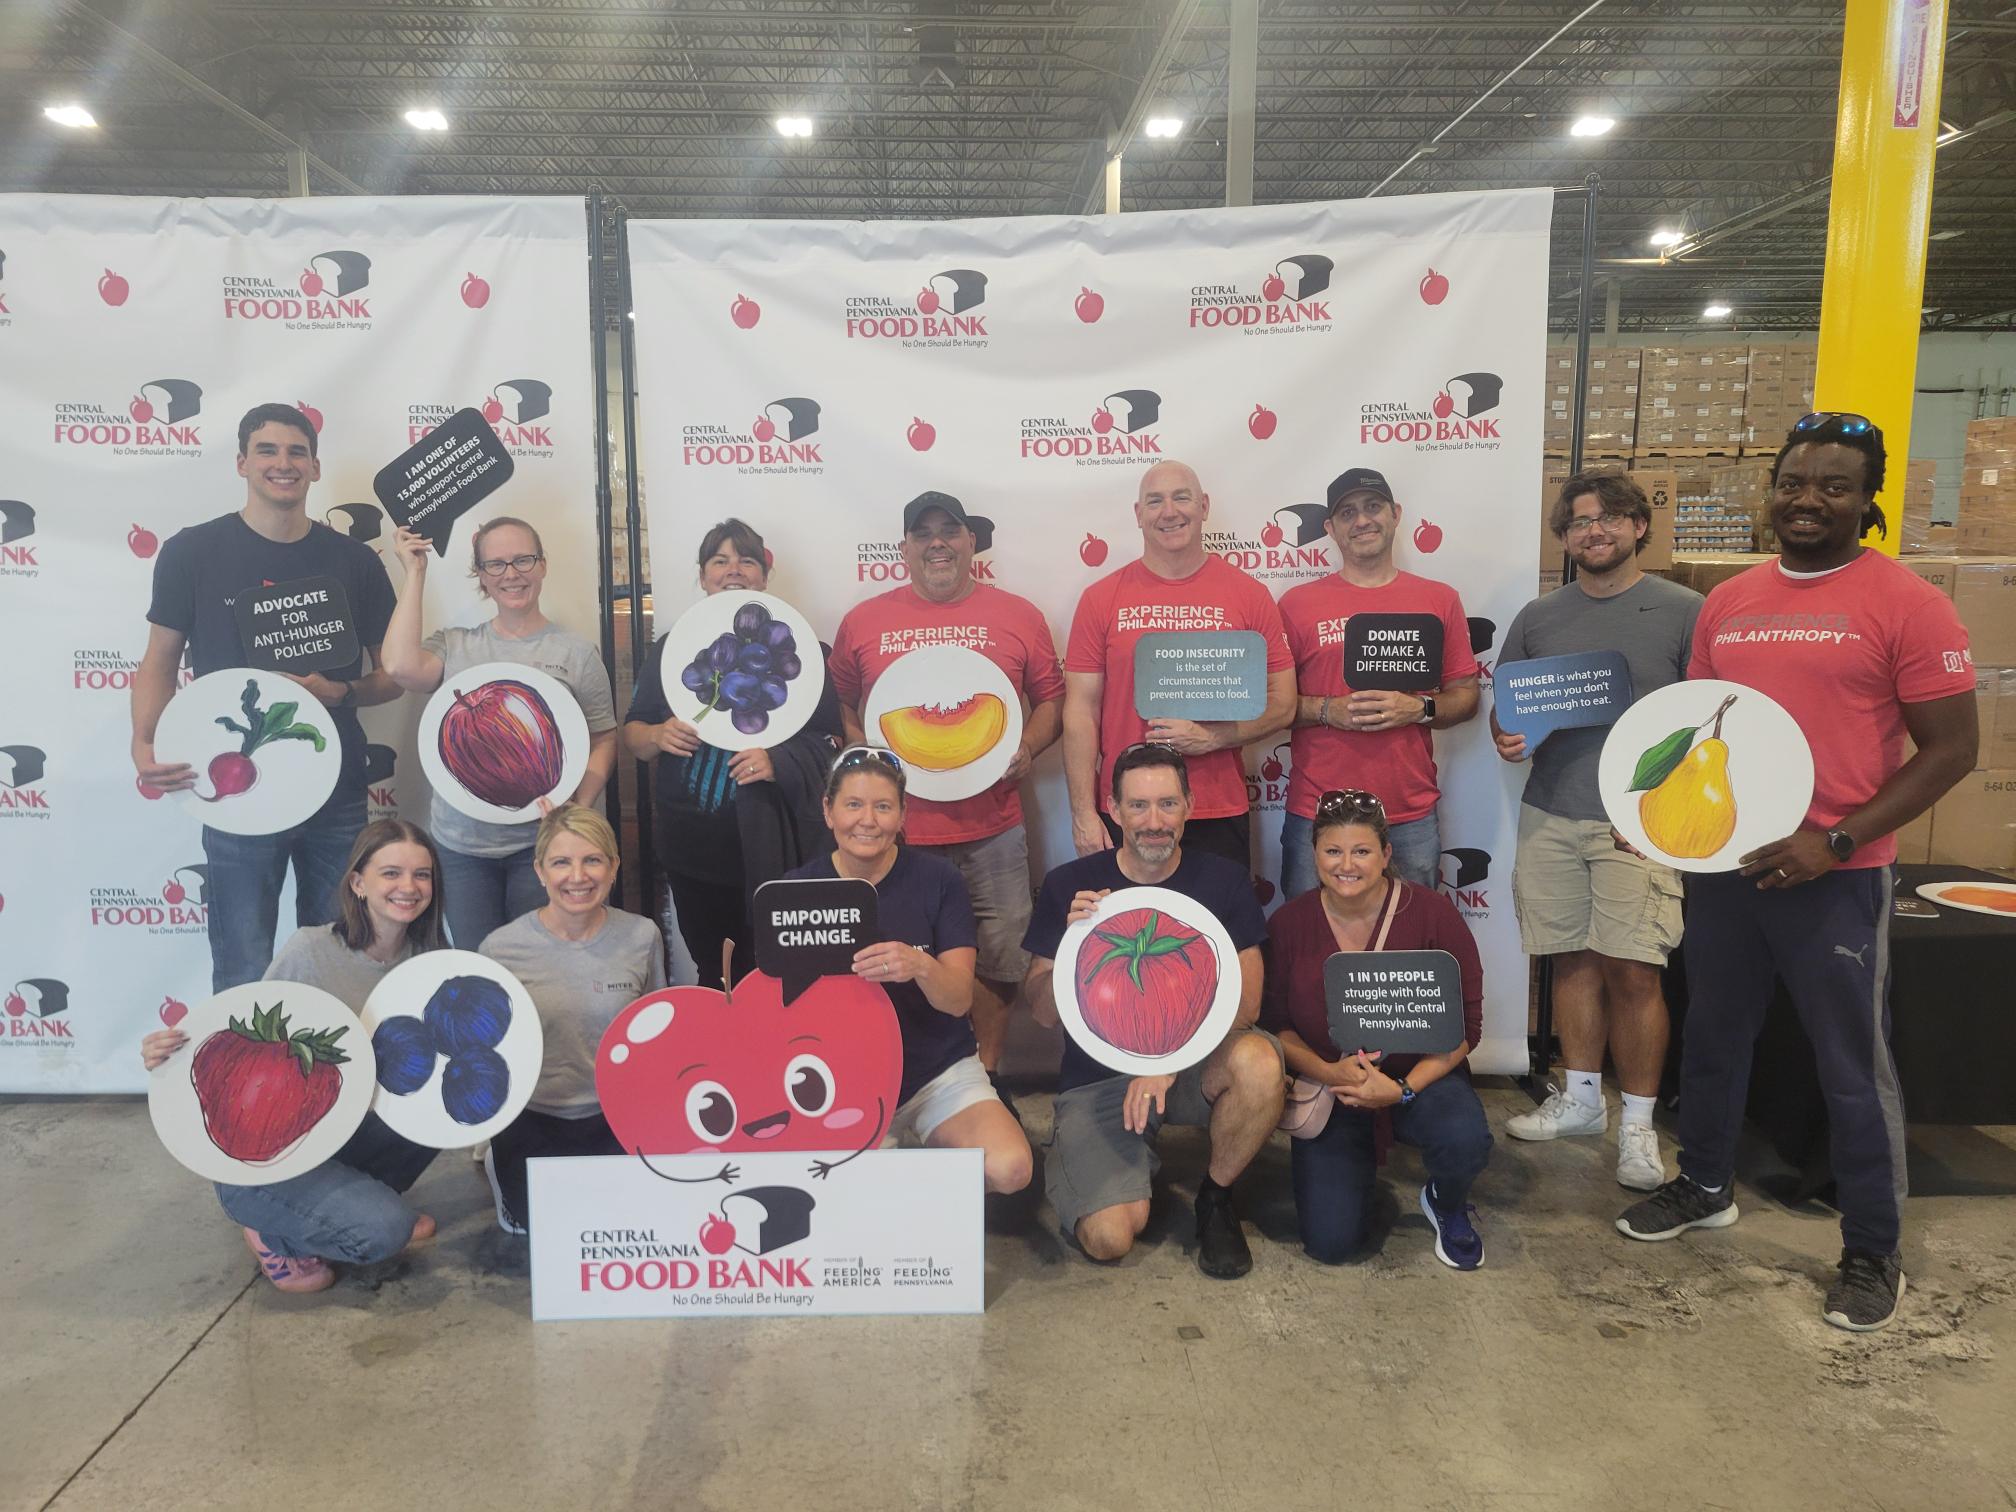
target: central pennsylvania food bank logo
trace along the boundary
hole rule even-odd
[[[579,1289],[584,1292],[641,1290],[740,1292],[771,1288],[810,1291],[817,1289],[805,1257],[768,1258],[810,1238],[816,1198],[796,1187],[764,1186],[732,1192],[702,1218],[692,1242],[659,1239],[655,1229],[591,1230],[588,1236],[604,1242],[583,1245],[580,1254]],[[731,1249],[752,1257],[747,1261],[732,1257]]]
[[[989,275],[971,268],[950,268],[928,275],[914,294],[901,297],[879,294],[847,295],[843,301],[845,336],[857,340],[892,340],[904,347],[986,347],[989,339],[985,314],[975,312],[985,301]]]
[[[157,378],[138,385],[123,406],[87,401],[60,401],[53,406],[52,439],[55,445],[109,448],[117,456],[201,456],[201,427],[192,422],[201,414],[203,389],[191,379]]]
[[[36,545],[27,539],[34,534],[36,526],[36,510],[25,501],[13,499],[0,499],[0,578],[33,578],[39,576],[40,568]]]
[[[121,885],[93,886],[88,889],[89,925],[96,930],[137,930],[152,935],[191,935],[207,933],[208,864],[197,862],[174,869],[156,886]]]
[[[1453,376],[1423,405],[1406,401],[1377,401],[1360,406],[1359,441],[1368,445],[1405,444],[1417,450],[1499,450],[1502,444],[1501,418],[1493,415],[1503,397],[1503,379],[1495,373],[1474,370]]]
[[[1335,264],[1323,254],[1305,253],[1280,258],[1269,271],[1254,282],[1199,283],[1189,290],[1188,327],[1193,330],[1225,329],[1249,332],[1326,331],[1332,319],[1329,300],[1316,297],[1328,291]]]
[[[1324,505],[1303,501],[1274,509],[1256,534],[1247,536],[1236,531],[1205,529],[1203,541],[1206,551],[1268,584],[1293,584],[1324,576],[1333,570],[1329,542],[1323,526],[1327,515]]]
[[[298,272],[280,276],[230,274],[222,277],[220,287],[224,318],[237,321],[281,321],[288,330],[339,329],[370,329],[373,319],[368,298],[361,293],[369,283],[371,259],[363,253],[345,249],[334,249],[309,255]]]
[[[1292,742],[1284,739],[1273,746],[1246,777],[1249,806],[1278,814],[1285,808],[1292,758]]]
[[[11,819],[48,819],[51,812],[48,795],[41,790],[47,767],[46,752],[37,746],[25,744],[0,745],[0,821]]]
[[[366,745],[364,778],[370,818],[396,817],[398,809],[396,792],[392,785],[396,764],[396,751],[392,746],[374,742]]]
[[[408,445],[416,444],[463,408],[475,407],[514,458],[549,458],[554,456],[556,427],[551,418],[553,390],[550,384],[536,378],[518,377],[492,382],[479,399],[457,403],[428,402],[407,404]],[[358,519],[353,522],[363,529],[366,523]],[[353,529],[344,525],[345,533],[355,534]]]
[[[1480,848],[1456,847],[1441,851],[1438,866],[1438,882],[1466,920],[1473,921],[1488,917],[1490,906],[1484,884],[1489,880],[1492,857],[1489,851]]]
[[[72,650],[72,690],[80,692],[99,692],[126,695],[130,689],[139,663],[137,658],[126,652],[106,649],[79,647]]]
[[[744,474],[816,474],[824,472],[823,442],[811,438],[820,433],[821,402],[803,395],[775,398],[762,405],[752,421],[740,427],[723,422],[688,425],[681,428],[681,461],[688,467],[732,467]]]
[[[0,1049],[24,1048],[32,1044],[44,1048],[65,1048],[74,1043],[73,1025],[67,1019],[70,995],[69,985],[54,978],[25,978],[14,983],[0,999]]]
[[[1143,457],[1159,457],[1162,453],[1160,432],[1156,429],[1161,417],[1162,396],[1146,387],[1113,391],[1097,401],[1086,420],[1077,421],[1060,416],[1033,416],[1022,419],[1019,426],[1019,455],[1026,459],[1066,459],[1082,465],[1115,462],[1136,462]]]

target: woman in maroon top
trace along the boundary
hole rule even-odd
[[[1429,1179],[1420,1190],[1419,1205],[1436,1233],[1436,1257],[1456,1269],[1476,1269],[1484,1257],[1467,1201],[1470,1185],[1487,1163],[1493,1140],[1464,1062],[1481,1033],[1482,977],[1476,943],[1446,896],[1393,875],[1387,820],[1379,799],[1358,789],[1323,793],[1313,823],[1312,844],[1319,887],[1280,907],[1270,922],[1272,956],[1262,1022],[1280,1037],[1291,1074],[1324,1084],[1336,1100],[1319,1134],[1292,1140],[1291,1177],[1305,1252],[1329,1264],[1345,1260],[1365,1240],[1379,1149],[1393,1136],[1420,1149]],[[1358,1050],[1348,1056],[1333,1042],[1326,1010],[1322,967],[1330,954],[1372,949],[1448,951],[1461,968],[1465,1042],[1449,1054],[1381,1057]]]

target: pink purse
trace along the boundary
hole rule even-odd
[[[1282,1113],[1277,1123],[1278,1130],[1298,1139],[1314,1138],[1324,1130],[1336,1105],[1335,1095],[1329,1086],[1312,1078],[1297,1075],[1289,1079]],[[1403,885],[1396,879],[1390,888],[1377,935],[1368,949],[1374,952],[1383,950]]]

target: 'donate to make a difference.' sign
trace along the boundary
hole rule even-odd
[[[850,974],[855,953],[878,940],[877,894],[873,884],[859,878],[773,880],[758,887],[753,901],[752,920],[755,931],[755,954],[758,971],[782,981],[784,1002],[790,1004],[820,976]]]
[[[1351,615],[1346,623],[1343,659],[1343,681],[1353,691],[1420,691],[1441,686],[1445,629],[1439,616],[1422,613],[1365,613]]]
[[[446,555],[453,523],[512,477],[515,465],[512,456],[477,409],[470,407],[459,410],[375,475],[372,488],[394,522],[427,537],[441,557]]]
[[[1234,721],[1256,718],[1266,708],[1267,658],[1265,638],[1253,630],[1215,632],[1160,632],[1143,635],[1136,644],[1134,664],[1136,713],[1144,719],[1167,718],[1197,721]]]
[[[1436,950],[1336,952],[1325,960],[1324,977],[1326,1011],[1333,1042],[1347,1056],[1360,1049],[1395,1054],[1442,1054],[1454,1050],[1464,1039],[1461,974],[1458,962],[1449,952]]]
[[[1632,684],[1627,660],[1621,651],[1596,651],[1502,663],[1493,674],[1495,713],[1501,729],[1525,736],[1529,751],[1558,729],[1611,725],[1633,700]]]
[[[355,664],[360,653],[346,590],[338,579],[326,575],[294,580],[241,593],[234,607],[246,666],[285,673],[303,674]]]

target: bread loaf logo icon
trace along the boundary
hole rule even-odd
[[[732,1247],[760,1257],[802,1241],[809,1236],[815,1199],[802,1189],[768,1185],[731,1193],[722,1199],[719,1214],[709,1213],[699,1232],[700,1243],[710,1254],[720,1254]]]
[[[1446,418],[1452,414],[1467,418],[1482,415],[1496,408],[1502,396],[1503,382],[1499,375],[1487,372],[1471,372],[1458,375],[1448,380],[1431,407],[1437,418]]]

